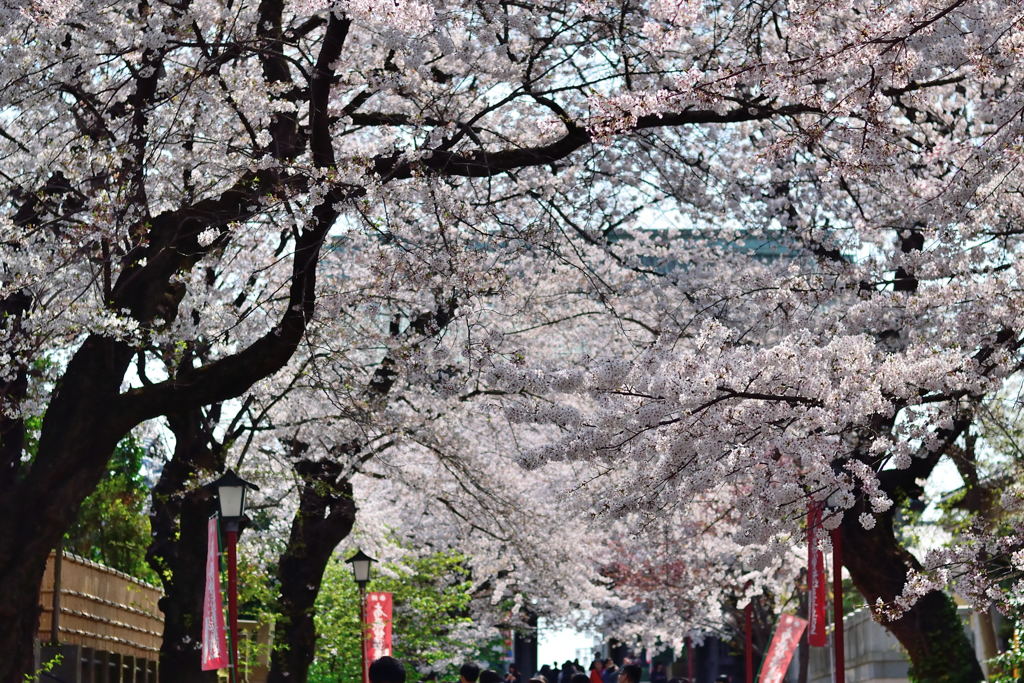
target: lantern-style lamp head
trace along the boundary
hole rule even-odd
[[[207,484],[207,488],[215,490],[217,494],[221,517],[229,530],[236,530],[245,512],[247,490],[258,490],[257,486],[243,479],[233,471],[229,469],[219,479]]]
[[[361,588],[365,588],[366,583],[369,581],[371,565],[378,560],[366,555],[362,550],[357,549],[356,553],[345,561],[351,564],[355,581]]]

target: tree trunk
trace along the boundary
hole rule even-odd
[[[203,472],[217,472],[223,468],[223,458],[211,448],[202,428],[200,410],[169,416],[168,420],[175,437],[175,452],[164,468],[152,494],[151,524],[153,536],[147,556],[150,566],[160,575],[165,595],[159,603],[164,615],[164,630],[160,653],[161,679],[167,683],[216,682],[216,671],[201,672],[201,629],[206,557],[207,519],[215,511],[211,495],[199,486],[198,475]]]
[[[81,501],[94,489],[102,475],[104,463],[116,444],[116,440],[104,441],[97,440],[88,450],[90,456],[81,458],[81,469],[68,477],[62,486],[49,493],[43,491],[24,493],[25,488],[32,489],[24,484],[8,491],[0,509],[0,585],[4,587],[0,594],[0,654],[0,683],[24,683],[23,674],[31,670],[34,637],[38,629],[39,617],[39,592],[47,558],[73,520]],[[86,462],[98,460],[92,467],[86,467]],[[64,506],[55,501],[68,500]]]
[[[356,511],[350,482],[340,478],[341,466],[332,461],[322,460],[315,463],[304,459],[294,467],[303,480],[299,508],[294,518],[287,547],[280,559],[278,573],[280,588],[279,620],[275,629],[275,643],[268,683],[305,683],[315,651],[314,603],[319,592],[324,571],[335,548],[350,532],[354,523]]]
[[[0,660],[0,680],[4,683],[23,683],[23,672],[31,671],[33,664],[33,652],[32,641],[37,631],[40,611],[38,592],[45,565],[45,559],[42,567],[26,558],[20,558],[21,568],[11,567],[6,561],[0,580],[6,585],[22,587],[14,592],[4,592],[0,598],[0,619],[4,625],[0,632],[0,651],[8,654]]]
[[[881,616],[880,621],[897,639],[907,652],[911,662],[909,676],[914,682],[975,683],[984,679],[972,646],[965,633],[964,626],[951,599],[943,593],[934,591],[923,596],[902,618],[890,621]],[[893,527],[894,506],[889,512],[877,515],[877,526],[871,530],[864,530],[857,518],[864,509],[861,504],[847,513],[841,528],[844,547],[844,564],[850,572],[853,582],[871,606],[880,598],[883,603],[890,603],[903,591],[907,570],[920,568],[919,562],[897,541]]]
[[[117,395],[130,353],[124,345],[107,339],[90,337],[74,356],[50,403],[42,426],[37,453],[26,475],[5,487],[0,502],[0,613],[0,683],[24,683],[24,674],[32,668],[33,638],[38,628],[39,614],[38,594],[47,558],[75,517],[82,500],[95,489],[103,475],[105,465],[124,432],[109,409]]]

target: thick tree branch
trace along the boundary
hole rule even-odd
[[[372,161],[373,171],[384,180],[404,179],[419,175],[488,177],[520,168],[544,165],[560,161],[593,140],[593,134],[577,124],[569,123],[567,132],[557,141],[539,146],[490,152],[478,151],[463,153],[437,150],[422,159],[410,160],[402,152],[378,157]],[[813,108],[800,105],[789,105],[781,107],[745,106],[723,113],[710,110],[687,110],[680,112],[640,117],[632,130],[690,125],[740,122],[767,119],[780,116],[792,116],[818,111]]]
[[[330,119],[328,115],[329,98],[334,77],[333,66],[341,54],[351,22],[346,18],[342,18],[336,13],[332,13],[325,33],[323,43],[310,82],[310,94],[309,111],[311,132],[310,147],[314,162],[320,168],[334,165],[335,157],[330,132]]]
[[[296,241],[287,307],[278,324],[243,350],[196,369],[179,372],[178,376],[157,384],[130,390],[119,397],[117,408],[123,422],[130,426],[150,418],[200,405],[215,403],[238,396],[257,381],[274,373],[286,364],[301,340],[314,309],[316,270],[323,241],[338,215],[334,205],[345,197],[330,193],[325,201],[313,211],[316,219],[314,227],[301,233]]]
[[[265,81],[272,88],[282,83],[288,84],[293,82],[288,62],[284,55],[284,41],[282,31],[282,16],[285,3],[281,0],[261,0],[258,10],[259,19],[256,23],[257,34],[262,43],[259,54]],[[298,135],[298,121],[295,113],[278,111],[274,113],[269,129],[271,140],[269,152],[274,158],[283,160],[294,158],[301,150],[301,142]]]

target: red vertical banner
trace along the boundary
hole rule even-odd
[[[808,645],[821,647],[827,645],[826,620],[826,610],[827,592],[823,552],[819,549],[817,541],[822,522],[823,504],[812,501],[808,505],[807,524],[808,552],[808,626]]]
[[[794,653],[799,644],[800,638],[808,622],[802,618],[787,614],[782,614],[780,618],[764,661],[758,683],[782,683]]]
[[[365,612],[368,632],[365,640],[367,664],[371,663],[382,656],[390,656],[392,649],[392,594],[383,592],[369,592],[366,597]]]
[[[214,670],[229,667],[219,572],[219,553],[217,527],[218,517],[214,515],[208,520],[208,545],[203,605],[201,662],[201,670]]]

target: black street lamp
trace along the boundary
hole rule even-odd
[[[357,548],[356,553],[344,562],[351,564],[354,578],[361,591],[365,591],[366,584],[368,583],[370,575],[371,565],[377,561]]]
[[[245,511],[247,490],[258,490],[257,486],[243,479],[233,471],[229,469],[220,477],[207,485],[207,488],[216,490],[217,494],[221,519],[226,531],[238,532],[240,523]]]
[[[354,578],[359,588],[359,609],[362,674],[362,683],[368,683],[368,663],[366,659],[366,639],[365,596],[366,586],[370,578],[371,565],[377,560],[364,553],[361,549],[357,549],[356,553],[345,561],[352,565]]]
[[[257,486],[245,480],[229,469],[220,477],[205,487],[216,491],[219,506],[221,521],[225,533],[228,556],[228,591],[229,625],[231,640],[231,681],[237,681],[238,665],[237,552],[237,542],[242,520],[244,516],[248,490],[258,490]]]

